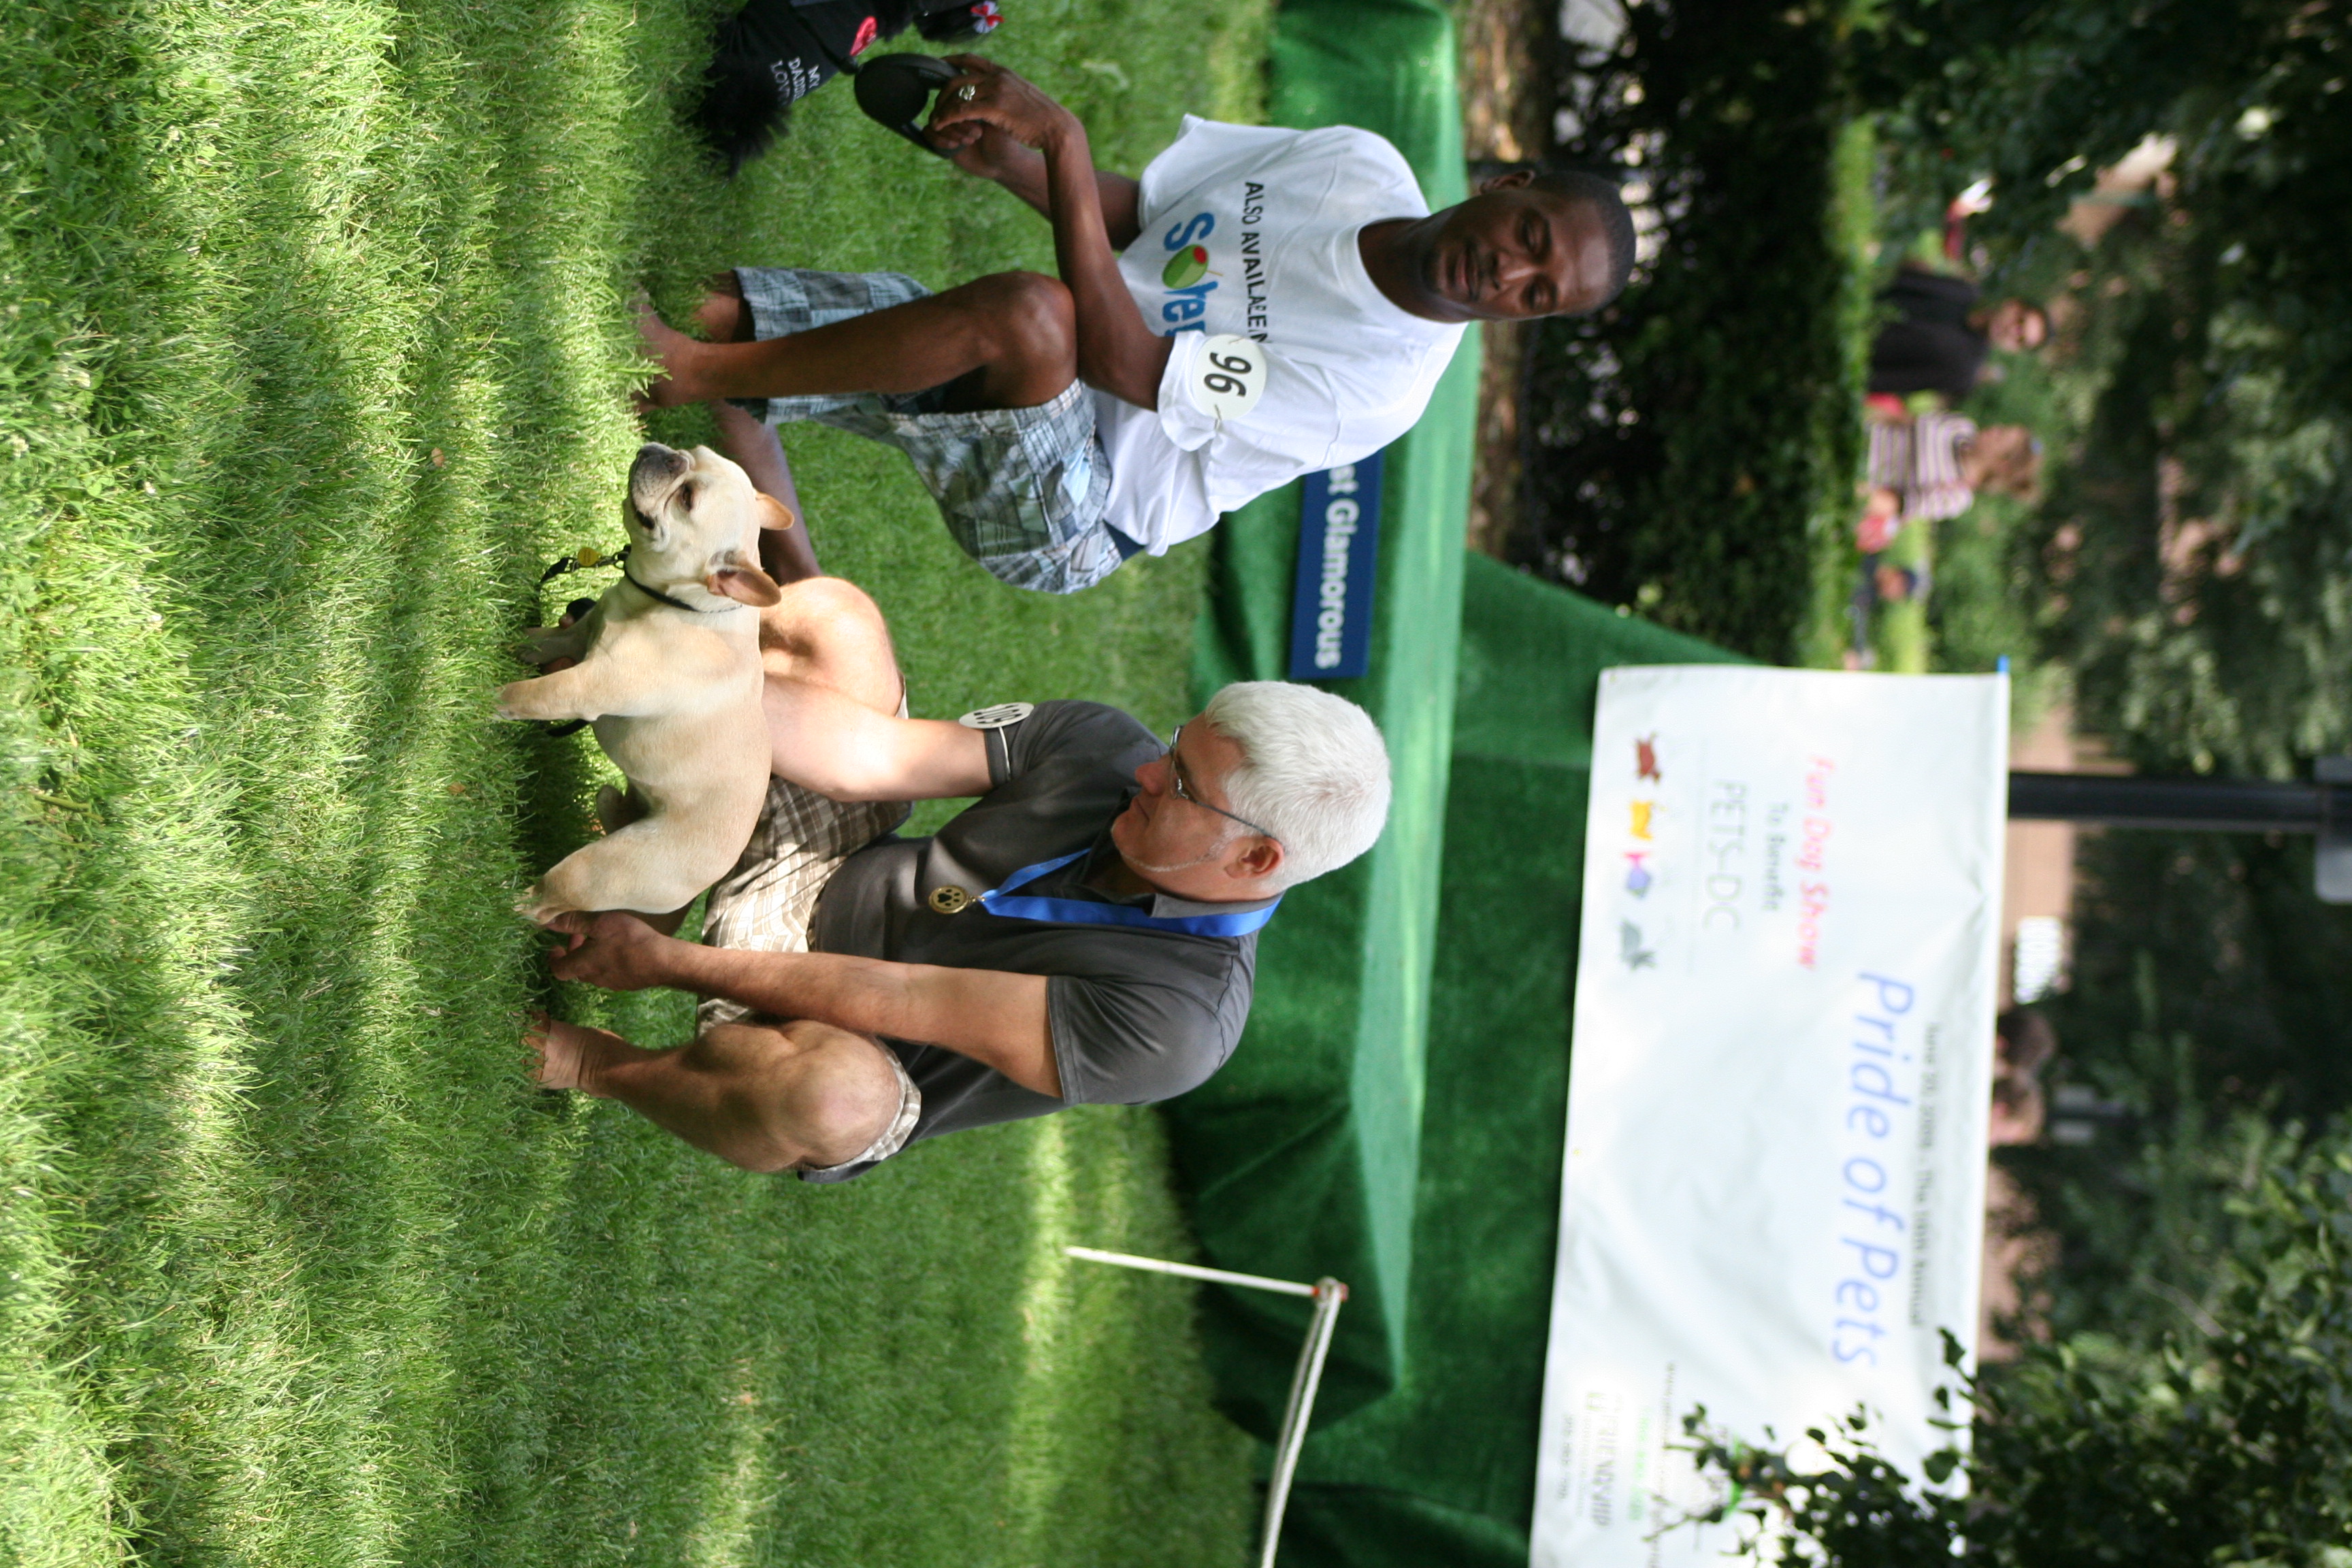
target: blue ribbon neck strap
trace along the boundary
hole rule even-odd
[[[1256,931],[1270,921],[1280,900],[1259,909],[1231,913],[1163,917],[1150,915],[1124,905],[1037,896],[1013,897],[1014,890],[1085,857],[1090,851],[1083,850],[1029,866],[1009,876],[998,889],[982,894],[978,901],[989,913],[1002,917],[1067,923],[1113,924],[1216,937],[1238,937]]]

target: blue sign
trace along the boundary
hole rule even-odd
[[[1368,670],[1381,487],[1383,453],[1376,452],[1364,460],[1309,475],[1306,480],[1297,561],[1288,675],[1293,679],[1331,679],[1363,676]]]

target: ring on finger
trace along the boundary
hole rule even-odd
[[[977,95],[977,86],[968,83],[958,89],[957,96],[960,100],[968,102],[975,99]]]

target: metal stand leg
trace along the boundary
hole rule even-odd
[[[1347,1287],[1326,1276],[1314,1286],[1314,1313],[1296,1371],[1276,1451],[1262,1534],[1261,1568],[1274,1568],[1283,1517],[1339,1309],[1347,1298]]]
[[[1282,1521],[1339,1310],[1349,1295],[1346,1284],[1327,1276],[1312,1285],[1073,1246],[1065,1248],[1066,1255],[1085,1260],[1313,1299],[1313,1315],[1295,1373],[1276,1447],[1262,1534],[1260,1568],[1272,1568],[1276,1559]]]

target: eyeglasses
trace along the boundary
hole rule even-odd
[[[1181,725],[1171,735],[1168,754],[1171,769],[1171,790],[1177,798],[1228,818],[1280,845],[1279,837],[1258,825],[1205,801],[1197,795],[1188,782],[1184,767],[1177,748],[1181,742]]]

